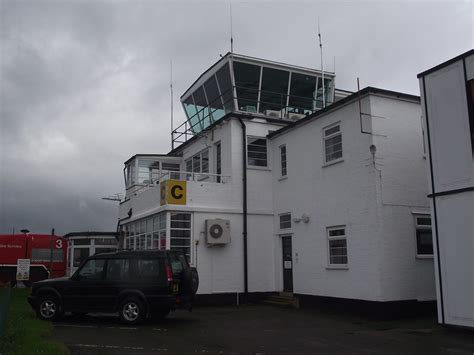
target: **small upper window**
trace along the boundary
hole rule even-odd
[[[265,138],[249,137],[248,136],[247,143],[248,165],[250,166],[267,167],[267,143]]]
[[[419,215],[415,216],[416,238],[417,256],[433,256],[433,242],[431,224],[431,217],[428,215]]]
[[[282,145],[281,147],[280,145],[280,154],[281,172],[281,176],[283,177],[287,176],[287,166],[286,149],[286,145]]]
[[[324,148],[325,158],[325,164],[330,162],[335,161],[342,159],[342,134],[340,128],[340,123],[326,128],[323,131]]]
[[[279,216],[280,220],[280,229],[287,229],[291,228],[291,213],[285,213],[287,214],[282,214]]]

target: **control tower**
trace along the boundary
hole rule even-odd
[[[201,132],[212,124],[231,112],[246,113],[278,119],[295,121],[334,102],[334,84],[335,74],[267,60],[232,53],[228,53],[202,74],[198,78],[186,91],[180,98],[186,115],[187,121],[173,131],[173,145],[185,142],[192,136]]]

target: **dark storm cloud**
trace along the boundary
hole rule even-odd
[[[117,204],[99,199],[104,196],[123,191],[122,162],[135,153],[166,153],[169,148],[169,67],[173,59],[176,122],[182,122],[184,118],[178,98],[197,77],[229,49],[229,2],[95,1],[0,1],[0,69],[0,233],[9,232],[14,227],[46,232],[55,227],[60,234],[75,230],[116,229]],[[320,65],[316,33],[319,19],[323,36],[325,69],[331,71],[336,56],[337,87],[355,89],[356,76],[361,77],[362,84],[418,94],[417,73],[472,47],[472,2],[330,2],[268,2],[233,2],[235,51],[239,53],[316,68]]]

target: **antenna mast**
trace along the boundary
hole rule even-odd
[[[323,101],[322,103],[322,107],[325,108],[325,89],[324,80],[323,61],[323,55],[322,42],[320,29],[319,22],[318,20],[318,34],[320,50],[321,60],[321,64],[322,82],[322,97]]]
[[[231,56],[233,53],[233,21],[232,6],[232,2],[230,2],[230,36],[231,52]]]
[[[173,119],[174,121],[173,112],[173,85],[172,66],[172,61],[170,61],[170,104],[171,132],[171,149],[174,149],[173,129]]]

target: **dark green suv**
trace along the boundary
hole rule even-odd
[[[28,301],[40,318],[47,320],[55,320],[66,312],[71,312],[80,314],[96,312],[107,313],[118,313],[121,319],[128,324],[135,324],[147,317],[164,317],[177,308],[192,309],[192,303],[198,287],[199,282],[197,270],[190,267],[183,254],[171,251],[120,251],[111,253],[97,254],[86,259],[71,278],[59,278],[40,281],[34,283]]]

